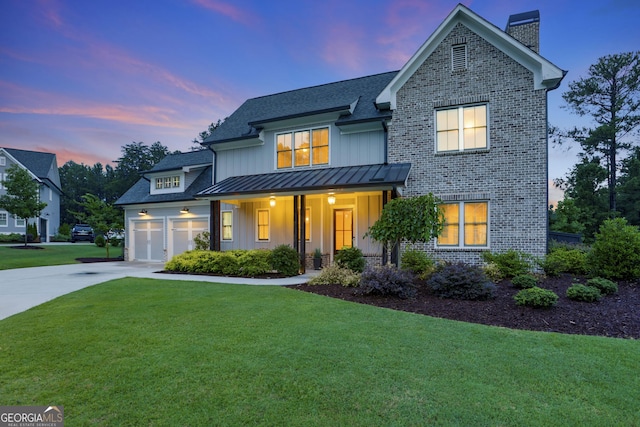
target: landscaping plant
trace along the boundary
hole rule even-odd
[[[519,275],[528,273],[531,269],[531,256],[523,252],[510,249],[505,252],[501,253],[483,252],[482,255],[483,260],[487,263],[491,263],[495,264],[505,278],[511,278]]]
[[[516,304],[522,306],[528,306],[536,308],[548,308],[556,305],[559,296],[552,291],[535,286],[531,288],[520,290],[514,297]]]
[[[511,282],[513,286],[519,289],[525,289],[535,287],[537,284],[537,279],[533,276],[529,274],[522,274],[524,275],[519,275],[513,278]]]
[[[334,263],[330,266],[324,267],[319,274],[312,278],[308,283],[311,285],[324,285],[339,284],[346,287],[356,287],[359,285],[360,275],[352,270]]]
[[[594,275],[613,280],[631,280],[640,278],[640,231],[637,226],[629,226],[625,218],[615,218],[604,222],[596,236],[592,248],[587,257],[589,268]]]
[[[400,270],[395,266],[391,264],[386,264],[382,266],[367,266],[361,275],[358,293],[359,292],[365,295],[389,295],[396,296],[402,299],[411,298],[416,295],[416,289],[414,283],[414,275],[408,270]]]
[[[495,285],[490,281],[479,267],[459,262],[457,263],[446,264],[437,270],[427,281],[427,286],[437,295],[444,298],[471,300],[483,300],[493,298],[495,289]]]
[[[289,245],[283,245],[278,246],[271,251],[271,259],[272,269],[277,271],[286,276],[294,276],[299,273],[300,265],[297,251]]]
[[[403,252],[401,259],[401,268],[411,272],[416,276],[422,279],[427,278],[435,269],[435,261],[429,257],[426,252],[412,249]]]
[[[604,295],[609,295],[614,294],[618,292],[618,285],[614,282],[607,279],[596,277],[598,278],[592,278],[587,281],[587,286],[591,286],[596,288]]]
[[[338,251],[335,256],[335,263],[345,268],[347,268],[357,273],[361,273],[364,269],[366,263],[362,252],[359,248],[355,247],[345,248]]]
[[[576,283],[571,286],[567,289],[566,294],[568,298],[573,300],[587,302],[595,302],[601,299],[601,293],[599,289],[595,287],[591,286],[586,286],[582,284]]]

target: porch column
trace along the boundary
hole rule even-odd
[[[299,237],[298,214],[298,196],[294,194],[293,199],[293,247],[299,255]]]
[[[210,250],[217,251],[221,251],[221,224],[220,201],[218,200],[210,201]]]
[[[391,256],[391,263],[397,266],[399,266],[399,247],[397,244],[393,249]],[[394,188],[391,192],[391,198],[392,200],[397,198],[398,196],[397,190]]]
[[[384,209],[385,206],[388,202],[388,191],[382,191],[382,208]],[[387,250],[386,245],[383,245],[382,252],[382,263],[383,265],[387,263]]]
[[[306,196],[301,194],[300,199],[299,220],[300,228],[299,241],[300,271],[304,274],[306,270],[306,238],[305,240],[306,232],[306,223],[305,219],[306,209]]]

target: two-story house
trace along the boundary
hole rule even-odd
[[[61,186],[56,157],[53,153],[40,152],[0,147],[0,194],[5,194],[6,190],[2,182],[7,178],[7,169],[15,164],[28,171],[39,186],[39,199],[47,204],[47,205],[37,218],[29,219],[29,223],[35,223],[41,241],[46,242],[57,233],[60,225],[60,204]],[[26,233],[27,224],[24,219],[16,218],[8,212],[0,210],[0,234],[6,234],[17,233],[22,234]]]
[[[212,249],[272,248],[280,244],[290,244],[307,257],[317,247],[329,258],[340,248],[356,246],[368,257],[380,261],[382,246],[363,235],[379,217],[385,203],[392,198],[433,193],[442,200],[447,224],[437,240],[418,246],[440,259],[479,262],[481,251],[502,251],[512,248],[538,256],[545,254],[547,237],[547,92],[558,87],[565,72],[539,55],[539,14],[535,11],[511,16],[504,32],[462,5],[456,7],[401,70],[249,99],[227,118],[203,144],[213,152],[212,184],[194,196],[208,203]]]

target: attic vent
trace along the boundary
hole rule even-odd
[[[454,72],[459,71],[463,71],[467,69],[467,44],[459,44],[452,46],[452,71]]]

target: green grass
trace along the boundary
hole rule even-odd
[[[71,264],[76,263],[75,259],[82,257],[106,257],[106,250],[93,244],[81,244],[77,243],[70,245],[47,245],[29,244],[45,248],[40,250],[22,249],[14,249],[10,246],[22,246],[19,244],[6,244],[0,245],[0,270],[19,268],[56,265]],[[114,258],[122,255],[122,247],[110,247],[110,257]]]
[[[639,341],[510,330],[433,318],[357,304],[273,286],[248,286],[126,278],[87,288],[0,321],[0,401],[4,405],[63,405],[68,425],[143,425],[396,426],[426,425],[495,426],[640,425],[640,389],[638,381]]]

